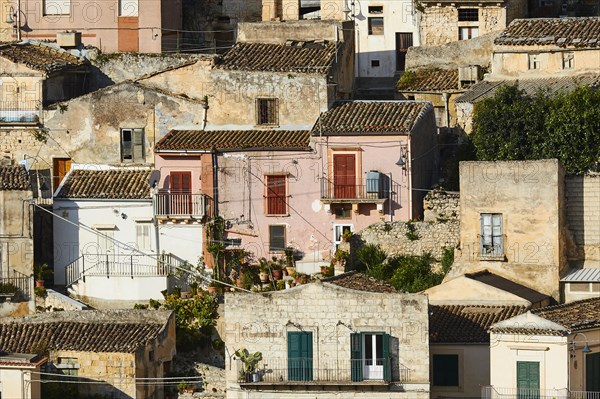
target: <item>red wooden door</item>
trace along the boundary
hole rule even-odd
[[[334,162],[333,168],[334,170],[334,194],[335,198],[350,199],[356,197],[356,183],[355,160],[355,154],[334,154],[333,158]]]
[[[179,215],[192,215],[192,201],[191,194],[192,190],[191,183],[191,172],[171,172],[170,175],[171,199],[171,207],[170,214]]]

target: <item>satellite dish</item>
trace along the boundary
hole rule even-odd
[[[153,170],[149,178],[149,185],[154,188],[158,183],[160,179],[160,171],[158,170]]]

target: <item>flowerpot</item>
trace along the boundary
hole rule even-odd
[[[263,283],[265,283],[269,281],[269,277],[267,273],[265,272],[260,272],[259,275],[260,281]]]
[[[44,280],[36,280],[35,283],[36,287],[44,287],[44,282],[45,284]]]
[[[251,376],[251,381],[254,382],[260,382],[260,377],[259,373],[252,373]]]
[[[208,288],[208,292],[212,294],[214,294],[218,293],[219,290],[218,287],[213,287],[209,286]]]
[[[278,270],[272,270],[273,277],[275,280],[279,280],[281,279],[283,274],[282,270],[276,269]]]

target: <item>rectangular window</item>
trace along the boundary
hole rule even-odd
[[[565,52],[563,53],[562,54],[562,63],[563,69],[573,69],[574,67],[574,52]]]
[[[383,14],[383,6],[369,6],[368,8],[368,12],[371,14]]]
[[[338,204],[333,207],[333,212],[335,216],[336,219],[351,219],[352,215],[351,217],[352,208],[351,204]]]
[[[268,215],[287,215],[287,211],[286,176],[266,176],[267,189],[266,198],[266,204],[267,208],[266,213]]]
[[[540,56],[539,54],[528,54],[528,69],[531,70],[537,70],[541,69],[541,65]]]
[[[384,18],[382,17],[369,17],[368,20],[368,34],[371,35],[383,35],[384,33]]]
[[[478,37],[478,27],[459,27],[459,40],[466,40]]]
[[[464,8],[466,9],[459,9],[458,12],[458,21],[461,22],[478,21],[479,11],[478,9],[468,8]]]
[[[288,339],[287,343],[288,347],[288,377],[290,381],[313,381],[313,361],[312,338],[312,332],[301,331],[303,332],[288,332]]]
[[[78,376],[78,370],[80,366],[77,358],[63,357],[59,357],[56,366],[57,370],[58,369],[65,375]]]
[[[502,214],[485,213],[480,215],[480,223],[481,227],[480,238],[480,253],[482,257],[498,258],[504,256],[503,234],[502,219]]]
[[[124,17],[136,17],[139,15],[138,0],[120,0],[119,3],[119,16]]]
[[[71,0],[44,0],[44,15],[70,15],[71,4]]]
[[[285,232],[285,225],[269,225],[269,252],[280,252],[284,251],[286,247]]]
[[[380,65],[380,60],[371,60],[371,67],[379,67]]]
[[[152,251],[151,230],[152,224],[150,223],[136,223],[136,241],[137,249],[141,251]]]
[[[456,354],[434,354],[433,357],[432,367],[433,371],[433,386],[439,386],[455,387],[459,386],[459,356]]]
[[[144,129],[135,129],[125,128],[121,130],[121,162],[144,162]]]
[[[269,98],[271,99],[256,99],[257,119],[257,125],[278,125],[278,104],[277,99]]]
[[[352,235],[354,230],[353,225],[349,224],[336,224],[333,226],[334,236],[334,251],[338,249],[339,246],[347,236]]]

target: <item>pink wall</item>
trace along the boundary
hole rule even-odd
[[[200,193],[201,187],[201,172],[200,155],[181,156],[162,156],[159,154],[155,154],[155,170],[160,171],[160,179],[157,188],[160,189],[169,189],[169,174],[172,172],[179,172],[190,171],[192,175],[192,193],[195,194]]]

